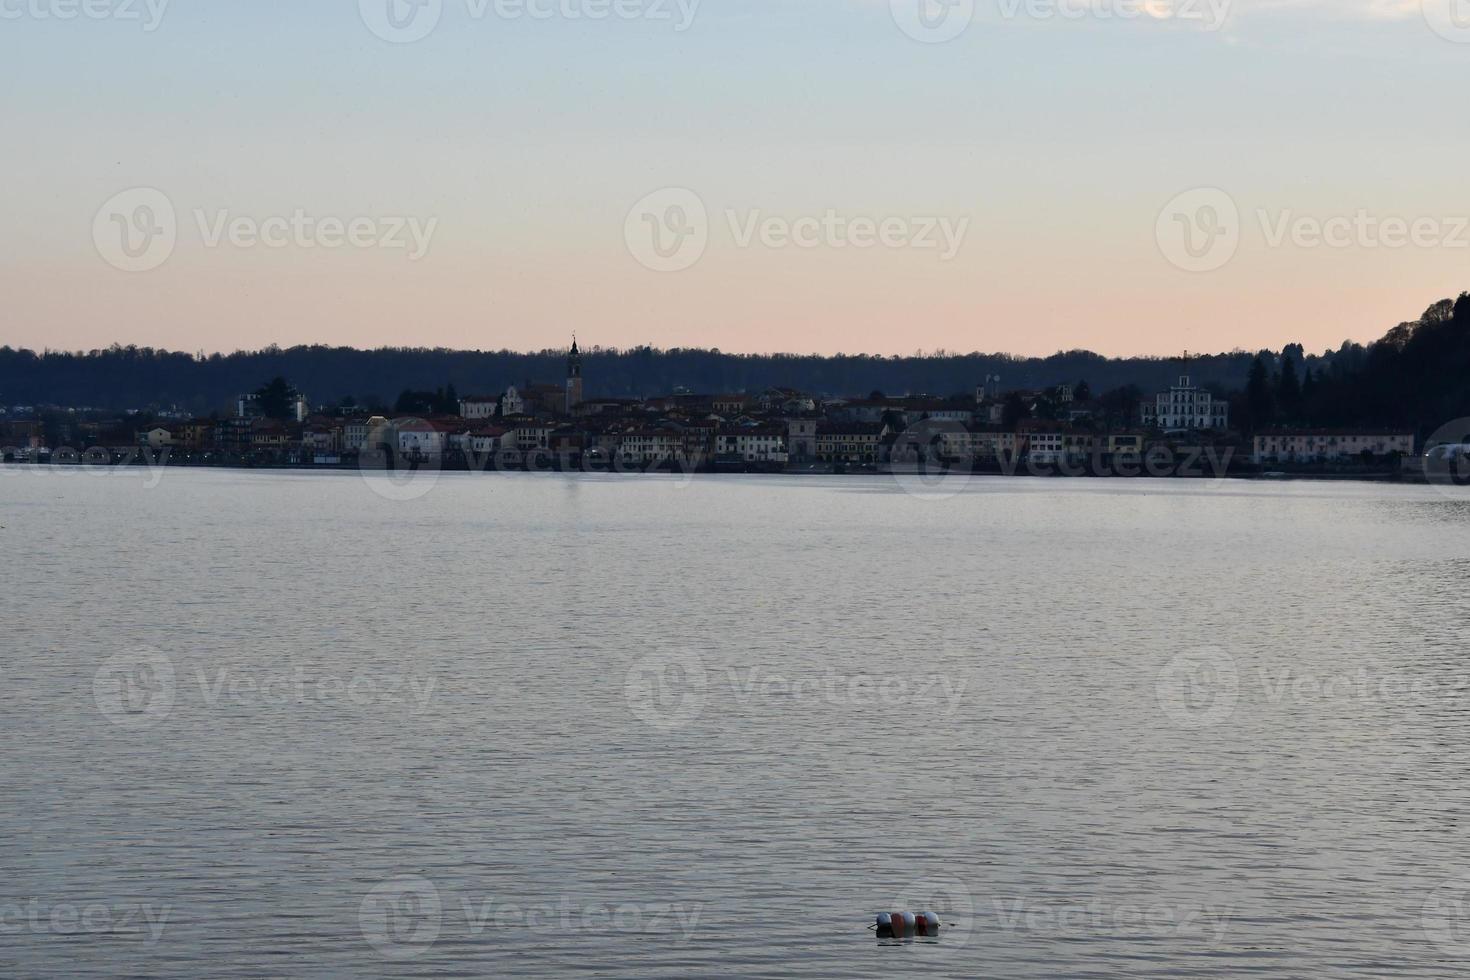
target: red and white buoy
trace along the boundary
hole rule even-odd
[[[937,915],[931,912],[890,912],[878,914],[876,918],[876,932],[878,938],[911,938],[915,937],[938,938],[940,929],[940,921]]]

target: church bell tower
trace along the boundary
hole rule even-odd
[[[566,401],[565,410],[567,415],[572,415],[583,400],[582,359],[575,336],[569,353],[566,386]]]

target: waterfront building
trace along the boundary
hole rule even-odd
[[[747,463],[785,464],[788,460],[786,433],[778,427],[750,427],[746,428],[723,428],[716,437],[716,452],[723,457],[738,456]]]
[[[398,452],[409,458],[440,459],[450,446],[450,437],[463,431],[462,423],[437,420],[412,419],[401,422],[396,428]]]
[[[1329,429],[1268,431],[1254,436],[1252,458],[1255,463],[1288,462],[1323,462],[1344,461],[1365,456],[1380,457],[1392,455],[1407,456],[1414,453],[1415,439],[1412,434],[1393,432],[1389,430],[1375,431]]]
[[[1144,435],[1137,433],[1109,433],[1105,440],[1106,452],[1111,455],[1141,455],[1145,449]]]
[[[618,449],[620,459],[625,465],[640,466],[664,461],[673,458],[678,454],[682,441],[680,433],[666,429],[636,429],[622,434]]]
[[[1027,432],[1025,436],[1026,454],[1031,461],[1041,463],[1057,463],[1064,457],[1065,447],[1063,432],[1054,430]]]
[[[349,419],[343,424],[342,449],[346,452],[361,452],[366,445],[370,429],[369,419]]]
[[[327,456],[337,454],[341,449],[341,429],[323,424],[309,424],[304,428],[302,438],[302,448],[309,455],[314,456],[318,455]]]
[[[874,465],[878,462],[881,443],[889,428],[881,423],[847,422],[819,425],[816,434],[816,457],[821,462],[839,464]]]
[[[237,453],[249,450],[252,444],[252,434],[259,420],[249,417],[236,417],[221,420],[216,423],[214,441],[216,446],[225,451]]]
[[[172,448],[175,444],[174,433],[167,427],[157,426],[139,433],[139,444],[155,451],[165,448]]]
[[[470,430],[467,436],[467,441],[470,451],[482,457],[499,451],[502,446],[501,440],[505,437],[509,430],[498,426],[485,426]]]
[[[806,463],[815,459],[817,455],[816,437],[819,421],[815,418],[791,418],[786,420],[787,428],[787,443],[789,458],[792,463]]]
[[[1224,430],[1228,428],[1229,407],[1227,401],[1215,397],[1211,392],[1193,385],[1190,376],[1180,376],[1179,382],[1166,392],[1158,393],[1152,404],[1145,400],[1140,407],[1141,421],[1146,427],[1159,428],[1166,432],[1179,432],[1195,430]]]
[[[531,452],[549,448],[550,435],[554,427],[551,423],[523,417],[519,419],[507,420],[508,431],[501,438],[501,447],[506,448],[513,448],[523,452]]]

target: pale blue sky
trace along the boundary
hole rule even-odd
[[[715,345],[727,350],[1098,349],[1111,354],[1367,340],[1441,296],[1470,287],[1470,250],[1456,246],[1314,248],[1269,243],[1256,214],[1436,218],[1447,231],[1470,207],[1463,170],[1466,142],[1455,108],[1470,72],[1470,45],[1436,35],[1416,5],[1383,0],[1283,3],[1237,0],[1219,32],[1173,21],[1006,17],[1002,0],[982,1],[970,29],[946,44],[920,44],[898,29],[886,0],[704,0],[687,32],[661,21],[471,18],[466,0],[445,0],[443,19],[425,40],[397,46],[373,36],[353,2],[173,2],[152,33],[136,21],[38,19],[64,0],[0,0],[0,79],[5,85],[0,168],[7,174],[0,343],[90,348],[117,340],[197,350],[308,342],[533,347],[560,344],[573,327],[596,344]],[[912,250],[741,248],[726,229],[726,211],[797,218],[833,209],[848,216],[966,216],[964,248],[949,262]],[[419,262],[379,249],[209,247],[194,212],[263,218],[299,209],[317,217],[406,216],[438,221],[430,251]],[[630,255],[624,220],[637,200],[663,187],[692,188],[710,210],[710,247],[690,270],[651,272]],[[135,186],[161,189],[178,210],[178,244],[164,265],[146,272],[121,272],[99,256],[92,223],[104,201]],[[1156,239],[1156,219],[1177,193],[1202,186],[1224,189],[1242,212],[1239,254],[1206,274],[1181,271]]]

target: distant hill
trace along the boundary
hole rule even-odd
[[[177,406],[201,413],[229,408],[238,394],[256,389],[272,377],[284,376],[317,403],[332,404],[351,396],[365,404],[390,403],[404,389],[434,389],[452,384],[461,394],[487,394],[528,381],[559,382],[565,375],[565,351],[553,350],[529,353],[400,348],[365,350],[313,346],[200,356],[146,348],[115,346],[105,350],[77,353],[0,349],[0,404],[54,404],[115,409]],[[669,393],[678,386],[705,393],[754,393],[776,385],[827,395],[927,393],[942,396],[971,392],[989,375],[999,375],[1005,388],[1037,388],[1086,380],[1095,393],[1132,383],[1148,390],[1169,384],[1184,370],[1170,358],[1109,359],[1087,351],[1062,352],[1045,358],[1019,358],[995,353],[909,357],[724,354],[718,350],[637,348],[626,350],[590,348],[583,352],[587,397],[638,397]],[[1228,390],[1243,386],[1254,353],[1239,352],[1200,357],[1188,369],[1198,382]]]
[[[391,404],[404,389],[431,390],[451,385],[462,395],[494,393],[527,381],[558,382],[565,374],[565,350],[525,353],[406,348],[357,349],[314,346],[203,356],[144,348],[116,346],[94,352],[37,352],[0,347],[0,404],[50,404],[115,409],[177,407],[201,414],[230,409],[238,393],[255,390],[272,377],[285,377],[317,404],[336,404],[349,397],[363,404]],[[980,353],[898,357],[854,355],[728,354],[716,350],[637,348],[626,350],[591,348],[583,351],[587,397],[638,397],[669,393],[679,386],[703,393],[754,393],[776,385],[827,395],[968,394],[989,375],[999,375],[1004,388],[1037,388],[1086,381],[1095,395],[1132,385],[1147,393],[1169,386],[1186,368],[1174,357],[1109,358],[1087,351],[1069,351],[1038,359]],[[1434,424],[1470,414],[1470,293],[1432,305],[1418,320],[1400,324],[1374,345],[1343,344],[1338,350],[1312,356],[1293,343],[1279,352],[1232,352],[1194,357],[1187,370],[1197,383],[1228,393],[1257,424]],[[1256,406],[1245,404],[1254,376]]]

